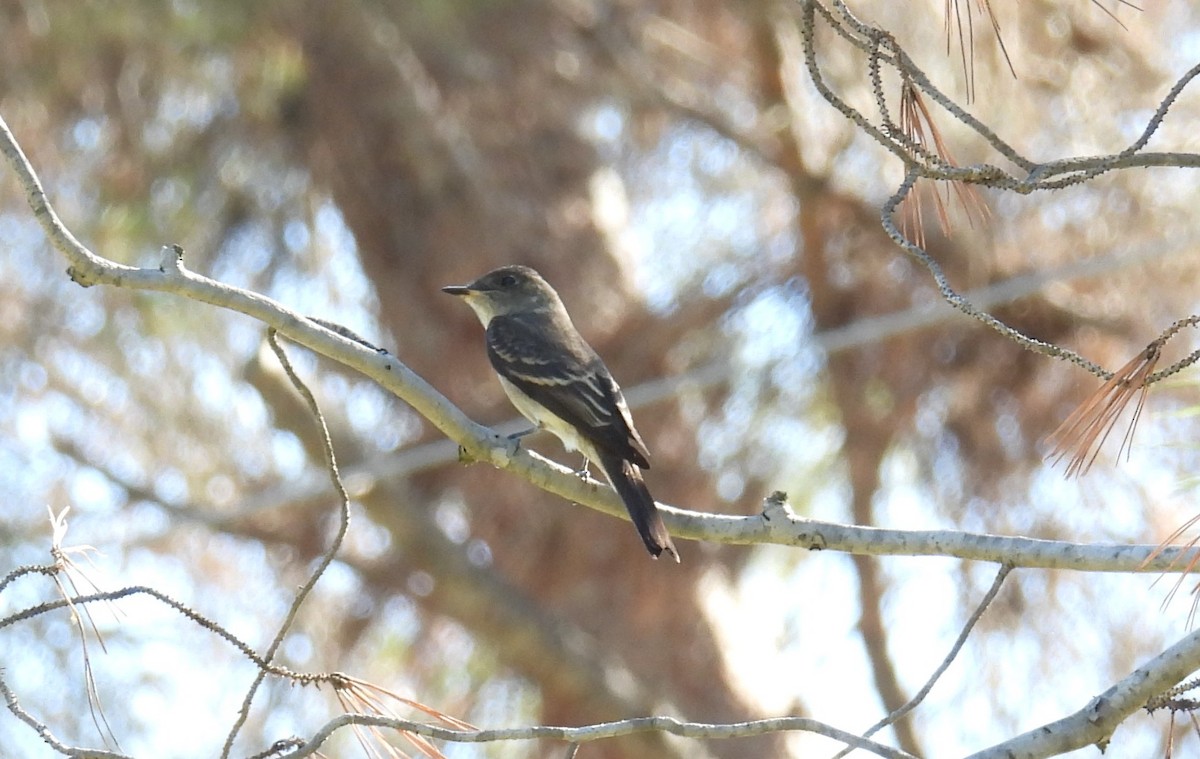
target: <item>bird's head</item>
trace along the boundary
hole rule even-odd
[[[551,310],[562,305],[558,295],[539,273],[530,267],[515,265],[510,265],[493,270],[466,285],[442,287],[442,291],[462,298],[474,311],[485,326],[496,316]]]

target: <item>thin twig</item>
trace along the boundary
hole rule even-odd
[[[950,305],[977,320],[1025,348],[1049,356],[1067,360],[1099,376],[1107,375],[1106,370],[1071,350],[1030,337],[1006,324],[990,314],[979,309],[968,300],[954,290],[941,267],[929,253],[906,238],[897,227],[893,219],[897,206],[906,199],[919,175],[915,168],[910,168],[897,192],[886,201],[881,211],[881,222],[886,232],[896,244],[925,266],[931,274],[942,297]]]
[[[1022,193],[1065,187],[1083,182],[1112,170],[1159,165],[1200,167],[1200,155],[1189,153],[1139,153],[1187,85],[1200,73],[1200,65],[1192,68],[1177,80],[1145,127],[1141,136],[1124,151],[1106,156],[1067,159],[1039,164],[1023,157],[972,116],[937,89],[889,34],[859,20],[841,0],[829,0],[833,11],[818,0],[801,0],[801,28],[805,63],[816,88],[825,99],[860,128],[905,163],[907,169],[904,181],[882,209],[881,218],[885,231],[901,247],[929,269],[943,298],[951,305],[1026,348],[1051,357],[1069,361],[1106,380],[1113,374],[1071,350],[1032,338],[978,308],[953,290],[941,269],[920,243],[912,243],[904,232],[897,228],[893,217],[899,204],[908,198],[917,179],[935,179],[982,185]],[[958,167],[924,149],[919,139],[913,140],[901,130],[890,128],[890,120],[883,108],[882,80],[877,67],[882,63],[893,66],[907,85],[919,90],[988,142],[994,149],[1027,172],[1024,178],[1013,176],[992,165]],[[840,98],[824,80],[816,55],[815,26],[817,13],[842,38],[867,54],[881,126]],[[1200,359],[1200,352],[1145,380],[1150,384]],[[913,209],[920,202],[914,198]]]
[[[1005,580],[1014,567],[1010,564],[1002,564],[991,586],[964,625],[950,650],[919,691],[906,703],[863,733],[863,737],[869,738],[883,728],[895,722],[916,708],[927,696],[934,686],[958,655],[976,624],[997,596]],[[852,749],[847,747],[835,755],[834,759],[839,759],[849,753]]]
[[[723,740],[786,732],[809,732],[821,735],[889,759],[914,759],[910,754],[833,727],[812,719],[797,717],[783,717],[734,723],[717,724],[686,722],[667,716],[642,717],[579,727],[535,726],[502,729],[458,730],[414,721],[370,715],[347,714],[331,720],[314,733],[304,748],[286,755],[286,759],[301,759],[314,753],[336,732],[348,726],[359,725],[377,726],[404,731],[449,742],[470,743],[490,743],[504,741],[550,740],[579,744],[645,733],[659,732],[699,740]]]
[[[259,667],[267,669],[274,674],[295,679],[297,674],[276,665],[268,665],[249,645],[217,623],[158,589],[145,586],[128,586],[115,590],[98,592],[66,599],[58,599],[22,609],[0,619],[0,630],[60,609],[69,609],[73,606],[100,602],[117,601],[131,596],[146,595],[173,609],[202,628],[214,633],[232,645],[246,658]]]
[[[293,385],[306,402],[318,426],[328,474],[339,501],[339,519],[338,528],[331,543],[307,581],[300,587],[262,660],[266,664],[270,664],[304,603],[321,577],[333,561],[342,544],[349,527],[350,511],[350,499],[342,482],[327,425],[314,396],[297,374],[279,342],[275,329],[267,329],[267,340]],[[238,733],[248,717],[255,693],[269,672],[261,666],[247,692],[237,717],[226,739],[221,755],[223,759],[228,759]]]
[[[75,759],[133,759],[127,755],[105,750],[80,748],[67,745],[53,734],[48,725],[38,720],[26,711],[21,705],[3,677],[3,669],[0,669],[0,694],[4,698],[6,707],[19,720],[32,728],[49,747],[60,754]]]
[[[45,564],[43,565],[24,565],[16,568],[9,572],[5,576],[0,582],[0,592],[1,594],[10,583],[24,576],[32,574],[38,574],[51,577],[60,570],[57,564]]]

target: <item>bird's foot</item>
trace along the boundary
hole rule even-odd
[[[531,433],[536,432],[538,428],[534,427],[529,429],[512,433],[502,438],[506,445],[507,452],[510,457],[515,456],[520,448],[520,440]]]
[[[590,480],[590,461],[584,456],[581,467],[575,471],[576,476],[585,481]]]

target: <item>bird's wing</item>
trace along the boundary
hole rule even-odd
[[[599,450],[614,454],[631,461],[643,468],[649,468],[648,451],[636,431],[621,391],[602,361],[570,325],[549,331],[537,320],[545,317],[514,314],[494,317],[487,328],[486,339],[488,357],[497,373],[554,414],[573,426]]]

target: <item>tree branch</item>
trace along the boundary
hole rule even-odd
[[[34,717],[21,707],[16,697],[3,678],[3,670],[0,670],[0,695],[4,698],[5,704],[11,713],[34,730],[50,748],[65,756],[75,759],[132,759],[128,755],[100,749],[89,749],[70,746],[64,743],[56,737],[47,725]]]
[[[1082,709],[1064,718],[1044,725],[972,755],[969,759],[1030,759],[1050,756],[1094,745],[1103,751],[1116,727],[1135,711],[1144,707],[1149,699],[1175,685],[1200,668],[1200,630],[1190,634],[1093,699]]]
[[[294,759],[317,754],[320,748],[336,731],[348,726],[386,727],[430,738],[454,742],[475,743],[522,740],[551,739],[574,743],[581,743],[651,732],[664,732],[688,738],[709,740],[749,737],[784,731],[813,732],[891,759],[912,759],[911,755],[811,719],[796,717],[783,717],[732,723],[714,724],[683,722],[671,717],[645,717],[578,727],[533,726],[507,729],[473,730],[454,729],[426,723],[372,714],[344,714],[330,721],[294,752],[280,755]],[[272,663],[254,652],[250,646],[220,625],[165,594],[148,587],[133,586],[120,589],[61,599],[28,608],[0,619],[0,629],[57,610],[103,601],[112,601],[136,595],[147,595],[174,609],[199,626],[216,634],[231,644],[258,669],[260,677],[271,674],[301,685],[326,684],[337,688],[346,677],[336,673],[310,674],[296,672]],[[67,756],[88,759],[128,759],[125,754],[68,746],[53,736],[48,727],[24,710],[4,681],[0,669],[0,692],[11,712],[35,730],[52,748]]]
[[[166,248],[159,268],[137,268],[120,265],[99,257],[76,240],[54,212],[32,167],[0,116],[0,148],[25,188],[31,208],[52,242],[71,262],[70,272],[78,283],[168,292],[245,314],[273,327],[289,339],[364,374],[406,402],[459,446],[464,461],[487,463],[517,475],[536,486],[565,499],[620,518],[629,518],[619,498],[610,488],[528,450],[517,448],[503,435],[471,420],[444,396],[394,356],[378,353],[362,344],[330,330],[264,296],[211,280],[184,269],[181,250]],[[1189,552],[1185,549],[1170,549],[1153,556],[1156,546],[1087,545],[1065,542],[942,531],[908,531],[833,524],[796,516],[782,504],[757,516],[716,515],[665,506],[662,511],[670,531],[678,537],[728,544],[774,544],[861,554],[945,556],[1030,567],[1116,572],[1181,572]]]
[[[807,718],[785,717],[724,724],[686,722],[667,716],[643,717],[579,727],[533,726],[506,729],[458,730],[413,721],[373,715],[345,714],[326,723],[304,746],[293,753],[285,754],[282,759],[299,759],[316,754],[320,746],[339,729],[355,725],[385,727],[414,733],[426,737],[459,743],[479,743],[526,740],[556,740],[576,744],[657,731],[687,738],[707,740],[748,737],[783,731],[799,731],[819,734],[890,759],[912,759],[911,755]]]

